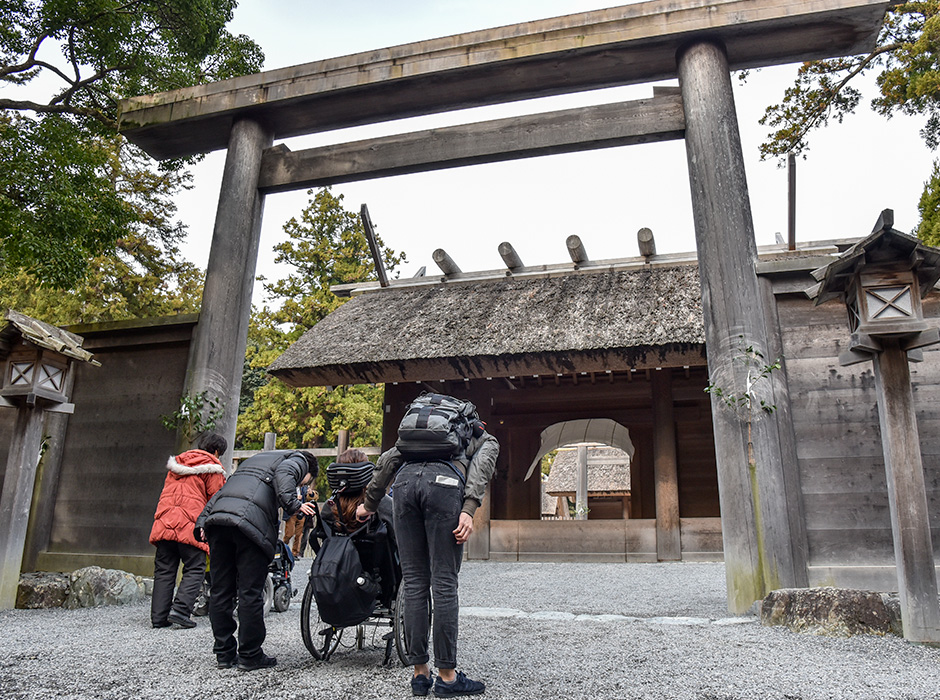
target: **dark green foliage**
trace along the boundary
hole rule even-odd
[[[334,195],[328,188],[316,191],[299,218],[291,219],[283,228],[290,238],[275,247],[278,262],[290,263],[294,271],[284,279],[265,285],[268,304],[253,314],[250,324],[244,382],[256,380],[251,371],[262,371],[293,342],[343,302],[330,289],[331,285],[377,279],[374,266],[359,215],[344,209],[341,195]],[[246,449],[262,444],[264,432],[276,432],[278,447],[315,447],[336,443],[338,430],[350,430],[350,446],[371,446],[381,442],[383,387],[371,385],[293,388],[271,378],[255,390],[250,405],[246,400],[238,421],[237,440]],[[386,268],[391,274],[405,257],[385,249],[383,255]]]
[[[0,272],[10,274],[25,270],[43,284],[67,289],[83,277],[88,259],[113,249],[131,225],[143,222],[141,209],[130,204],[115,179],[109,160],[109,147],[116,134],[119,99],[183,87],[260,70],[263,57],[258,47],[246,37],[233,37],[224,29],[236,4],[235,0],[40,0],[0,0],[0,83],[7,85],[0,103],[0,162],[5,163],[0,178]],[[185,163],[177,162],[161,165],[161,172],[177,171]]]

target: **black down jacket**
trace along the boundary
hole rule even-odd
[[[307,456],[301,451],[274,450],[260,453],[243,461],[222,487],[209,501],[196,522],[195,527],[209,530],[217,526],[234,526],[262,549],[269,558],[273,559],[278,532],[278,507],[283,507],[285,515],[292,515],[299,510],[301,503],[296,494],[297,487],[308,470]]]

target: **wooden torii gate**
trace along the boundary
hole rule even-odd
[[[755,272],[756,246],[730,75],[733,70],[868,52],[873,46],[890,3],[885,0],[658,0],[485,30],[300,65],[206,85],[123,101],[120,120],[125,136],[159,160],[228,148],[201,309],[186,390],[218,397],[226,410],[221,429],[233,438],[265,193],[547,154],[684,138],[686,143],[705,320],[708,366],[713,383],[738,391],[745,380],[733,360],[743,342],[771,357],[778,343],[766,326],[760,285]],[[776,381],[774,401],[782,410],[753,424],[756,471],[749,470],[747,429],[736,417],[714,405],[714,426],[730,610],[741,612],[774,587],[807,585],[805,538],[801,517],[795,449],[784,384]],[[471,124],[292,152],[284,145],[272,146],[275,139],[456,109],[679,77],[679,90],[654,90],[654,98]]]

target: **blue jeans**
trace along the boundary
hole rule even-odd
[[[463,485],[449,465],[439,462],[406,463],[398,473],[393,489],[394,523],[401,563],[404,592],[404,633],[409,653],[408,663],[414,665],[428,663],[429,608],[430,596],[433,590],[433,633],[435,665],[439,668],[452,669],[456,667],[456,653],[458,630],[458,577],[463,547],[457,543],[453,531],[457,526],[463,502]]]

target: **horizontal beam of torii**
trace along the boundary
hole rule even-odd
[[[226,148],[232,121],[248,116],[263,121],[274,139],[420,115],[572,92],[676,78],[676,54],[692,37],[705,35],[725,45],[731,70],[867,52],[873,45],[889,2],[882,0],[711,0],[659,0],[494,28],[319,61],[204,85],[125,100],[121,103],[120,127],[127,138],[160,160]]]
[[[295,152],[282,144],[267,150],[263,156],[258,189],[265,194],[405,174],[532,157],[678,139],[684,138],[685,122],[678,88],[656,88],[652,98],[474,123],[307,149]]]

